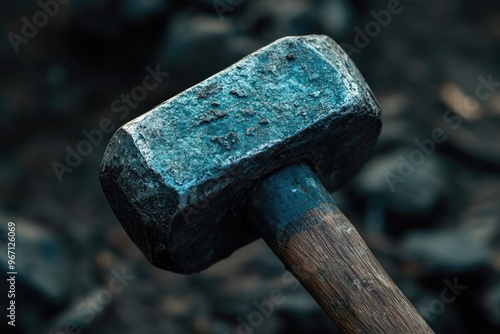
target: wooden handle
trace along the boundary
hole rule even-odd
[[[254,223],[264,239],[286,266],[318,302],[335,324],[345,333],[392,333],[397,334],[434,333],[387,274],[370,251],[354,227],[344,215],[338,210],[329,194],[309,167],[305,165],[297,165],[285,168],[267,178],[252,190],[245,208],[247,217]]]

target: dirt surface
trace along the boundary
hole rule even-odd
[[[186,277],[154,268],[133,244],[113,214],[99,186],[98,171],[102,155],[114,129],[276,39],[288,35],[327,34],[347,50],[373,90],[383,110],[383,130],[372,158],[357,176],[333,196],[344,213],[355,224],[380,262],[436,333],[500,333],[500,3],[496,1],[410,1],[278,0],[118,1],[68,1],[64,5],[48,0],[49,7],[28,0],[2,4],[0,15],[2,22],[0,102],[2,156],[0,166],[1,271],[6,277],[8,221],[16,223],[16,327],[9,326],[2,314],[1,333],[334,333],[335,328],[307,292],[293,278],[262,241],[256,241],[202,273]],[[1,310],[7,308],[7,280],[1,278]]]

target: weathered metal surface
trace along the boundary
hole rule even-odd
[[[252,184],[281,166],[301,161],[308,163],[329,190],[337,188],[366,161],[372,150],[380,130],[380,110],[371,92],[355,66],[339,46],[327,36],[308,36],[283,38],[253,53],[232,66],[174,97],[125,125],[116,132],[106,150],[100,171],[101,183],[112,208],[126,230],[152,263],[159,267],[181,273],[189,273],[202,270],[257,237],[251,226],[242,220],[238,209],[244,202],[245,192]]]

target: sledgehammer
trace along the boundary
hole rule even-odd
[[[172,98],[117,130],[106,149],[100,172],[102,187],[115,213],[130,236],[154,265],[174,272],[187,274],[201,271],[251,241],[261,236],[316,300],[339,328],[346,333],[433,333],[429,327],[375,259],[354,227],[337,208],[329,193],[342,185],[370,156],[381,128],[380,109],[372,93],[353,63],[337,44],[327,36],[285,37],[255,52],[230,67]]]

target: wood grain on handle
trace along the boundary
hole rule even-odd
[[[433,333],[433,332],[374,257],[352,224],[336,207],[331,197],[307,165],[298,165],[288,167],[268,177],[252,190],[246,205],[246,215],[255,225],[265,240],[285,265],[298,279],[320,305],[337,326],[345,333],[389,333],[394,334]]]

